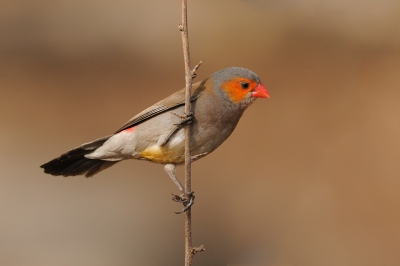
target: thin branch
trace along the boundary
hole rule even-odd
[[[187,0],[182,0],[182,22],[179,26],[179,30],[181,31],[183,47],[185,70],[186,91],[185,92],[185,116],[191,116],[191,92],[192,80],[196,75],[197,70],[201,64],[201,61],[192,71],[191,69],[189,49],[188,29],[187,18]],[[189,207],[185,213],[185,266],[191,266],[193,256],[198,252],[205,250],[203,246],[194,248],[192,244],[191,211],[191,207]],[[192,162],[190,151],[190,124],[185,125],[185,193],[187,196],[191,196],[191,160]]]
[[[203,60],[201,60],[193,69],[191,73],[192,80],[196,78],[197,76],[197,71],[199,67],[200,67],[203,62]]]

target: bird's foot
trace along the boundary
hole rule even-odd
[[[179,130],[184,126],[192,123],[193,119],[193,113],[191,112],[188,114],[181,115],[173,112],[170,112],[174,115],[180,118],[181,120],[181,122],[174,124],[175,126],[173,130],[160,142],[160,146],[162,146],[166,145],[172,136]]]
[[[191,111],[187,116],[186,114],[182,115],[172,112],[170,112],[174,115],[180,118],[181,120],[182,121],[173,125],[175,126],[173,129],[168,135],[166,135],[164,139],[160,142],[160,146],[162,146],[166,145],[172,136],[179,130],[184,126],[192,123],[193,119],[193,114]]]
[[[191,156],[191,160],[194,161],[199,159],[207,155],[209,153],[207,152],[203,153],[197,155]]]
[[[194,203],[195,196],[193,191],[190,191],[192,192],[181,194],[182,195],[171,194],[173,195],[172,200],[179,203],[183,203],[184,207],[180,212],[175,212],[176,214],[180,214],[187,211]]]
[[[177,124],[176,125],[180,127],[187,125],[192,123],[193,119],[193,113],[191,112],[188,114],[181,115],[173,112],[171,113],[173,114],[181,119],[181,122]]]

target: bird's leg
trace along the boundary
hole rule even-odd
[[[176,177],[175,172],[176,166],[173,164],[166,164],[164,167],[164,169],[169,176],[172,180],[178,187],[181,192],[184,193],[184,188]]]
[[[172,200],[179,203],[183,203],[185,207],[179,212],[174,212],[177,214],[183,213],[184,212],[193,205],[195,196],[193,195],[194,193],[193,191],[186,194],[184,191],[184,188],[179,181],[176,176],[175,173],[176,166],[173,164],[166,164],[164,168],[164,169],[169,176],[172,180],[178,187],[182,194],[180,195],[172,194],[173,196]]]
[[[181,118],[182,121],[176,125],[182,126],[181,127],[188,124],[191,124],[193,120],[193,113],[191,112],[188,114],[181,115],[173,112],[171,112],[171,113],[180,118]]]
[[[207,152],[203,153],[197,155],[191,156],[191,160],[194,161],[199,159],[207,155],[209,153]]]
[[[186,115],[182,115],[172,112],[170,112],[174,115],[180,118],[181,120],[181,122],[174,124],[175,126],[173,130],[168,134],[160,144],[160,146],[164,146],[174,134],[184,126],[188,124],[191,124],[193,119],[193,114],[192,112]]]
[[[163,146],[167,144],[169,140],[178,130],[182,128],[183,127],[178,124],[176,124],[174,128],[163,140],[160,144],[160,146]]]

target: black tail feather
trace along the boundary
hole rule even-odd
[[[84,156],[90,153],[94,150],[103,145],[103,143],[111,136],[108,136],[89,143],[84,144],[67,152],[59,157],[52,160],[40,166],[44,171],[46,173],[57,176],[69,176],[84,175],[88,177],[92,176],[105,169],[113,165],[119,161],[105,161],[97,159],[89,159]]]

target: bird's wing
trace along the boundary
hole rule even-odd
[[[157,115],[185,104],[185,88],[179,91],[158,102],[155,104],[144,110],[132,118],[127,122],[119,129],[115,133],[115,134],[122,131],[126,129],[137,125]],[[191,102],[195,101],[199,97],[199,93],[204,89],[201,88],[205,81],[201,81],[192,85],[192,91]]]

